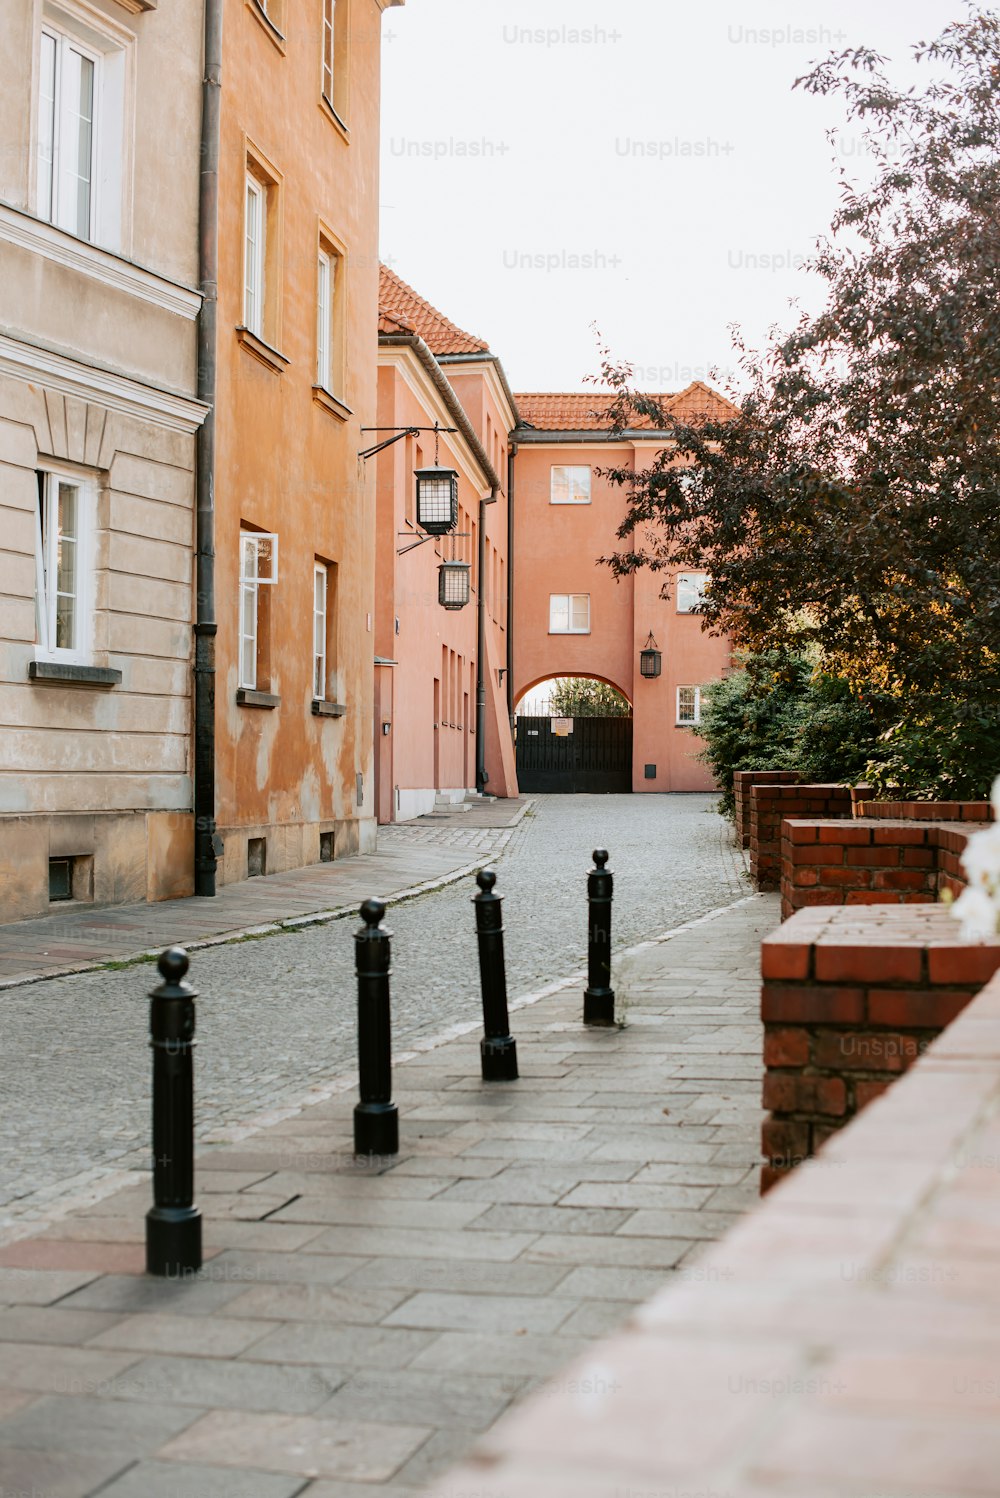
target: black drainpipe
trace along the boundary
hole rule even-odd
[[[513,608],[514,590],[514,461],[518,450],[515,442],[508,449],[507,474],[507,589],[506,612],[506,677],[508,714],[512,732],[515,728],[514,699],[514,612]]]
[[[201,133],[201,166],[199,204],[199,281],[202,298],[197,334],[197,395],[210,409],[197,434],[196,601],[194,683],[194,738],[195,894],[202,896],[215,896],[218,854],[222,851],[215,824],[215,648],[217,629],[215,613],[215,504],[214,499],[217,295],[218,291],[218,180],[219,168],[223,0],[206,0],[204,19],[204,68]]]
[[[488,778],[485,766],[485,740],[486,706],[485,688],[486,590],[485,582],[486,572],[486,505],[496,503],[499,485],[493,484],[490,495],[479,499],[479,531],[477,549],[478,584],[477,603],[477,672],[476,695],[476,785],[479,792],[484,793]]]

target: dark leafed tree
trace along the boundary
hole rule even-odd
[[[842,95],[852,127],[864,130],[873,170],[862,186],[841,175],[841,205],[811,264],[827,284],[826,307],[757,353],[738,347],[746,383],[732,420],[679,426],[631,387],[630,368],[606,361],[602,379],[614,388],[613,420],[622,431],[643,417],[676,430],[676,441],[643,473],[611,471],[628,498],[619,551],[605,559],[619,576],[639,568],[707,570],[712,581],[703,606],[705,626],[753,650],[809,649],[860,693],[879,693],[898,703],[896,741],[922,731],[930,780],[941,755],[967,764],[972,783],[981,791],[1000,764],[1000,47],[1000,23],[994,12],[973,10],[933,42],[913,48],[928,77],[922,88],[895,88],[881,56],[865,48],[833,55],[797,83],[810,93]]]
[[[550,698],[553,713],[566,717],[626,717],[630,715],[631,709],[629,702],[618,690],[606,683],[592,678],[559,678]]]

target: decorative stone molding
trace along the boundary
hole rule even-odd
[[[121,256],[80,239],[64,230],[6,204],[0,204],[0,241],[25,249],[49,261],[79,273],[112,289],[135,297],[189,320],[197,318],[202,299],[198,292],[137,265]]]
[[[108,409],[170,430],[192,434],[201,426],[210,408],[198,400],[156,387],[91,364],[87,364],[37,344],[30,344],[0,333],[0,374],[96,403]]]

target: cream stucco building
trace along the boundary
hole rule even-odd
[[[207,408],[196,400],[199,159],[203,6],[193,0],[0,0],[6,70],[0,98],[0,506],[0,920],[48,913],[52,897],[111,902],[186,894],[192,889],[191,678],[196,434]]]

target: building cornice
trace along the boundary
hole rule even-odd
[[[439,363],[422,338],[415,334],[380,334],[379,349],[409,349],[437,392],[485,478],[486,483],[496,494],[504,488],[455,391],[448,381]]]
[[[551,430],[526,427],[518,427],[511,433],[511,440],[520,445],[552,445],[569,444],[593,446],[603,445],[618,446],[625,444],[636,446],[653,445],[660,447],[673,441],[675,437],[674,431],[629,430],[613,435],[607,429],[594,431],[582,430]]]
[[[189,434],[197,432],[211,408],[198,400],[142,382],[100,367],[84,363],[38,344],[26,343],[0,330],[0,374],[5,375],[73,397],[101,404],[110,410],[171,430]]]
[[[19,247],[116,290],[135,297],[188,320],[196,319],[202,298],[198,292],[141,267],[124,258],[81,239],[22,210],[0,202],[0,241]]]
[[[514,396],[511,390],[501,362],[497,355],[491,353],[473,354],[436,355],[438,361],[445,369],[449,366],[469,368],[488,368],[487,378],[493,379],[502,391],[503,397],[509,409],[509,429],[520,426],[520,417]]]

